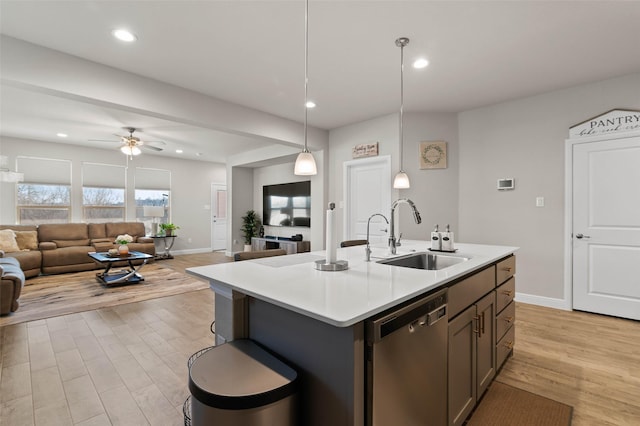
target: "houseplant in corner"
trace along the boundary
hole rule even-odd
[[[245,216],[242,217],[242,224],[241,231],[243,235],[245,244],[244,247],[244,251],[251,251],[251,241],[252,237],[256,237],[259,229],[261,225],[261,221],[259,217],[254,210],[248,210]]]
[[[118,235],[115,240],[115,243],[119,245],[118,248],[118,254],[121,256],[128,256],[129,252],[128,243],[130,243],[133,241],[133,237],[128,234],[123,234],[125,235]]]
[[[159,225],[160,227],[163,231],[165,236],[173,236],[175,231],[175,230],[180,229],[180,227],[175,225],[172,223],[163,223]]]

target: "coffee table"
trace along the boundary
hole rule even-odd
[[[144,277],[137,272],[154,256],[145,253],[134,251],[130,251],[128,256],[112,256],[105,252],[92,252],[88,253],[89,257],[98,262],[105,267],[104,271],[95,275],[99,282],[107,286],[140,283],[138,282],[144,281]],[[129,267],[119,271],[110,273],[112,266],[117,262],[127,261]],[[136,266],[133,262],[142,259],[142,263]]]

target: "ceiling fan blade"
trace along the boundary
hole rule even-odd
[[[141,146],[143,148],[149,149],[160,152],[161,151],[163,151],[163,148],[156,147],[151,145],[146,144]]]
[[[92,139],[87,140],[90,142],[101,142],[118,143],[122,143],[121,141],[109,140],[104,140]]]

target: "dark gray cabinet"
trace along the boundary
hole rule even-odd
[[[463,425],[465,421],[496,375],[497,371],[512,351],[515,333],[515,305],[513,301],[515,294],[515,256],[511,255],[480,271],[457,282],[449,287],[448,367],[448,425],[453,426]]]
[[[449,323],[448,362],[448,399],[449,425],[462,425],[495,376],[496,370],[495,334],[495,292],[493,291],[484,297],[464,311]]]

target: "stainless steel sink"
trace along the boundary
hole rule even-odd
[[[419,252],[378,261],[378,263],[384,264],[418,269],[433,270],[440,270],[463,262],[470,259],[466,257],[444,254],[437,254],[425,252]]]

